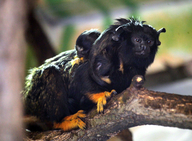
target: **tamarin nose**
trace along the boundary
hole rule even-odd
[[[145,50],[146,48],[146,46],[142,44],[140,46],[140,50]]]

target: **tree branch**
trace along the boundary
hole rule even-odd
[[[192,96],[183,96],[175,94],[170,94],[168,93],[151,91],[143,87],[143,83],[144,81],[142,76],[135,76],[133,79],[132,85],[127,89],[121,93],[113,97],[107,105],[104,111],[101,115],[96,113],[96,109],[94,109],[90,112],[85,120],[88,129],[84,130],[79,129],[68,133],[59,131],[46,132],[46,138],[51,138],[55,140],[80,140],[84,141],[95,140],[106,140],[120,131],[135,126],[148,124],[159,125],[189,129],[192,129]]]

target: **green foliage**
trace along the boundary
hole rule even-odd
[[[53,16],[61,18],[65,18],[71,16],[98,11],[103,14],[103,20],[102,29],[106,29],[109,25],[113,23],[114,19],[111,18],[110,12],[115,8],[122,6],[127,7],[131,12],[127,17],[133,16],[138,17],[142,20],[146,20],[150,24],[157,29],[160,29],[161,27],[165,27],[167,31],[166,34],[160,36],[160,40],[162,41],[162,45],[160,47],[159,54],[167,53],[168,52],[172,52],[172,50],[181,50],[187,52],[192,52],[191,44],[192,30],[191,26],[192,20],[192,9],[187,8],[163,9],[159,12],[155,11],[157,10],[148,12],[146,16],[144,13],[138,13],[138,4],[142,1],[140,0],[84,0],[44,0],[44,6]],[[72,48],[72,39],[74,42],[75,29],[74,25],[67,25],[63,30],[63,34],[61,42],[61,47],[59,52],[67,50]],[[153,0],[143,0],[142,2],[148,2]],[[162,0],[160,1],[166,1]]]
[[[95,7],[104,14],[108,15],[109,14],[109,10],[108,7],[105,6],[101,1],[97,0],[89,0],[91,1],[87,1],[94,7]]]
[[[36,59],[35,54],[31,46],[28,46],[27,50],[26,63],[26,72],[24,73],[28,74],[28,70],[32,68],[37,66],[38,62],[37,64],[37,57]]]
[[[103,30],[107,28],[107,27],[113,23],[113,19],[108,15],[105,15],[103,21],[103,26],[102,24]]]
[[[73,38],[72,37],[74,36],[75,32],[75,26],[73,25],[68,25],[64,27],[63,34],[61,41],[61,48],[59,52],[65,51],[71,49],[72,45],[71,44]]]
[[[101,12],[103,16],[103,26],[102,24],[103,29],[107,28],[109,25],[113,23],[114,19],[112,19],[110,15],[110,11],[115,7],[123,6],[127,6],[131,11],[131,15],[137,16],[137,6],[138,2],[136,2],[133,0],[118,0],[120,1],[114,0],[44,0],[45,2],[46,7],[48,7],[47,9],[49,12],[50,13],[56,17],[60,18],[64,18],[79,14],[91,12],[96,10],[97,11]],[[66,50],[62,47],[62,50]],[[65,42],[67,41],[64,38]],[[67,32],[70,34],[72,33]],[[128,18],[130,16],[129,14]]]
[[[128,6],[131,11],[134,11],[131,13],[135,13],[136,12],[135,9],[137,8],[137,4],[140,2],[133,0],[44,0],[44,5],[40,5],[43,7],[47,10],[49,11],[49,13],[56,17],[60,18],[64,18],[72,16],[79,14],[83,14],[96,11],[100,11],[104,16],[108,15],[109,17],[109,12],[114,8],[125,6]]]
[[[128,17],[131,15],[136,16],[137,16],[138,12],[137,13],[138,7],[138,2],[137,2],[134,0],[121,0],[123,4],[127,6],[131,11],[130,15],[128,15]]]
[[[160,37],[161,42],[162,40],[162,44],[160,47],[159,53],[157,54],[172,53],[178,51],[181,53],[183,52],[188,53],[192,53],[191,41],[192,33],[191,22],[192,24],[192,8],[189,8],[187,11],[187,7],[185,11],[185,9],[178,9],[177,13],[174,11],[162,11],[161,13],[153,14],[147,17],[143,16],[142,19],[150,19],[147,21],[157,29],[161,29],[159,28],[164,27],[166,28],[166,32],[164,36],[163,33]]]

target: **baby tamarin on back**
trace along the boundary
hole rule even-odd
[[[75,60],[72,60],[72,65],[76,64],[77,62],[77,65],[80,61],[84,61],[88,59],[89,53],[92,46],[96,39],[99,37],[100,33],[100,32],[95,29],[91,29],[91,30],[84,31],[84,32],[80,34],[76,41],[76,43],[75,48],[77,52],[77,56],[73,59]]]

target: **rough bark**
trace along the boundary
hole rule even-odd
[[[20,92],[22,89],[22,83],[24,79],[25,54],[24,32],[25,24],[25,17],[26,11],[25,6],[25,0],[2,0],[0,3],[0,141],[18,141],[22,140],[22,108],[20,96]]]
[[[192,97],[188,96],[183,96],[179,95],[160,92],[150,91],[143,87],[143,80],[142,76],[135,76],[131,86],[121,93],[115,96],[110,100],[105,108],[104,113],[100,114],[96,114],[96,109],[93,109],[87,116],[85,120],[87,126],[87,130],[80,130],[80,129],[69,132],[68,133],[60,131],[51,131],[40,133],[30,134],[31,139],[39,139],[44,140],[48,139],[59,140],[69,140],[74,141],[78,140],[80,141],[101,140],[101,141],[109,139],[113,135],[117,134],[121,130],[140,125],[144,125],[149,124],[176,127],[187,129],[192,129]]]

